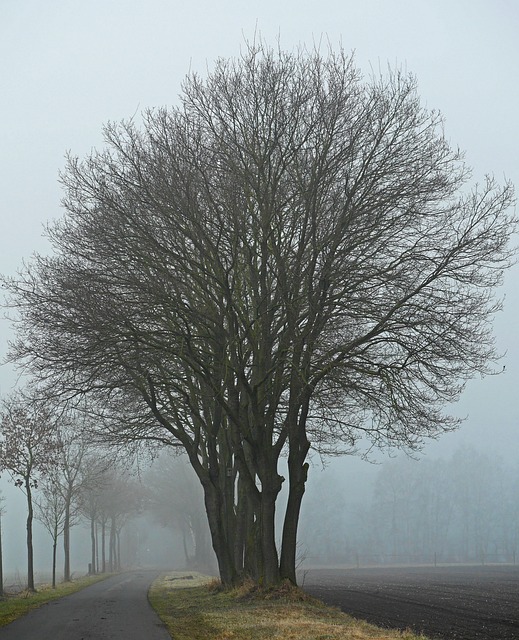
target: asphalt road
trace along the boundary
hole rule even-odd
[[[299,579],[306,591],[331,605],[336,606],[355,617],[367,620],[382,627],[402,629],[410,628],[417,632],[424,632],[428,637],[446,640],[519,640],[519,566],[495,566],[465,567],[384,568],[336,570],[330,569],[309,570]]]
[[[163,624],[148,602],[147,595],[150,584],[158,575],[158,571],[134,571],[111,577],[73,594],[46,604],[23,617],[0,629],[0,640],[171,640],[170,636]]]

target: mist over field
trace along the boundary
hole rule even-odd
[[[428,565],[450,563],[482,564],[501,563],[515,564],[519,559],[519,509],[516,498],[519,485],[519,468],[517,463],[506,464],[500,456],[470,448],[456,450],[444,458],[413,460],[404,456],[386,462],[374,470],[361,469],[349,478],[338,468],[332,468],[329,473],[316,478],[309,491],[302,518],[301,543],[302,567],[322,564],[354,567],[378,565]]]
[[[377,464],[354,460],[337,460],[324,469],[317,461],[312,467],[301,519],[298,566],[300,572],[319,566],[366,567],[370,566],[519,563],[519,468],[515,461],[507,463],[502,456],[469,447],[456,449],[444,457],[413,459],[403,455]],[[121,530],[121,560],[122,566],[203,569],[210,573],[216,570],[203,508],[203,498],[194,475],[182,459],[166,457],[141,476],[140,483],[147,496],[138,513],[132,514]],[[19,489],[4,482],[3,492],[7,509],[2,519],[5,584],[23,584],[26,570],[24,497]],[[83,518],[71,529],[72,571],[76,578],[89,572],[90,546],[88,521]],[[52,539],[39,522],[35,525],[35,568],[38,582],[49,582]],[[57,571],[62,571],[63,553],[60,546]],[[196,557],[196,537],[201,546]]]

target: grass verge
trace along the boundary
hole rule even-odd
[[[42,605],[50,601],[70,594],[80,590],[96,582],[106,579],[110,574],[89,576],[65,583],[60,584],[54,589],[49,585],[41,585],[36,592],[23,591],[14,595],[6,595],[4,599],[0,599],[0,627],[4,626],[24,615],[29,611]]]
[[[153,583],[149,593],[150,602],[166,625],[174,640],[369,640],[428,640],[423,636],[407,632],[384,630],[353,618],[309,596],[299,589],[287,584],[274,591],[257,592],[252,584],[230,591],[224,591],[210,578],[194,573],[172,572],[160,578]]]

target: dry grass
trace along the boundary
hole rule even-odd
[[[215,580],[200,575],[176,572],[165,576],[153,583],[150,593],[150,602],[157,611],[175,640],[369,640],[426,640],[424,636],[418,636],[411,633],[383,630],[367,623],[356,620],[334,608],[329,607],[287,583],[274,590],[260,590],[252,583],[247,583],[235,590],[223,590]]]

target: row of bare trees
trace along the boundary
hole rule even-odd
[[[512,185],[499,186],[491,179],[469,190],[467,166],[444,137],[442,117],[420,106],[414,78],[397,71],[365,80],[347,54],[300,50],[290,54],[261,44],[248,46],[238,60],[220,60],[204,80],[193,74],[185,80],[179,107],[146,112],[141,129],[132,121],[105,127],[106,148],[81,161],[71,156],[62,177],[65,216],[48,229],[55,254],[36,257],[18,276],[7,281],[11,306],[18,311],[18,337],[10,355],[48,387],[46,392],[72,402],[86,395],[99,420],[98,437],[111,444],[143,443],[182,448],[201,483],[212,542],[223,584],[233,585],[247,575],[263,586],[296,579],[297,530],[311,447],[322,455],[351,452],[362,439],[375,446],[419,447],[422,440],[457,426],[457,421],[444,413],[444,405],[458,397],[468,378],[491,371],[495,355],[490,322],[500,304],[492,295],[513,255],[507,244],[515,226]],[[276,511],[283,482],[288,496],[279,533],[276,529]],[[281,455],[287,457],[287,479],[280,474]]]
[[[26,540],[28,565],[27,584],[29,590],[34,590],[33,527],[34,517],[40,521],[52,539],[52,586],[56,586],[56,560],[58,540],[62,536],[64,562],[63,581],[71,581],[71,528],[82,519],[89,519],[92,541],[91,573],[119,570],[120,566],[120,532],[127,519],[141,508],[142,492],[137,482],[99,451],[87,441],[88,427],[85,423],[84,414],[63,412],[54,404],[37,397],[18,392],[3,402],[0,426],[0,470],[7,472],[14,483],[25,495],[27,505]],[[108,560],[105,548],[106,531],[109,531]],[[99,561],[99,538],[101,542],[101,565]],[[98,526],[102,535],[97,535]]]

